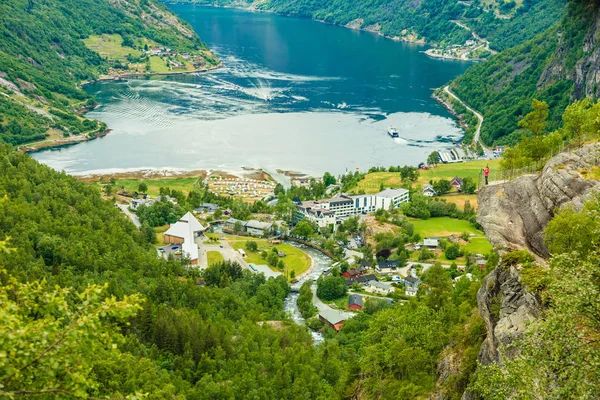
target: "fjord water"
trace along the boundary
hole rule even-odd
[[[414,164],[424,160],[431,151],[449,147],[462,136],[461,131],[445,109],[431,99],[432,89],[442,85],[461,73],[470,65],[466,62],[431,59],[423,53],[424,46],[393,41],[368,32],[362,32],[303,19],[288,18],[271,14],[187,5],[172,5],[173,11],[189,22],[199,35],[223,62],[223,67],[209,73],[94,83],[85,87],[102,104],[87,116],[106,122],[113,131],[106,137],[66,148],[35,153],[34,158],[53,167],[77,174],[151,168],[164,169],[211,169],[236,170],[242,167],[258,167],[273,171],[278,168],[320,174],[327,170],[335,173],[378,166]],[[400,139],[391,139],[386,132],[390,124],[399,130]]]

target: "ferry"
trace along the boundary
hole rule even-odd
[[[399,136],[398,132],[396,128],[392,126],[391,125],[388,129],[388,134],[393,138],[398,138]]]

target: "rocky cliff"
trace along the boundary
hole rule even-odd
[[[503,253],[515,249],[525,249],[537,255],[539,261],[543,263],[548,254],[543,238],[543,230],[559,208],[570,205],[580,210],[586,200],[600,192],[600,183],[594,179],[600,176],[600,144],[591,144],[575,150],[562,153],[548,161],[540,174],[524,176],[507,183],[484,187],[478,194],[478,219],[491,243]],[[519,339],[526,330],[529,323],[539,317],[543,307],[536,295],[528,292],[521,283],[520,266],[517,262],[509,263],[505,258],[496,269],[486,276],[477,295],[479,312],[486,328],[486,336],[479,353],[478,360],[481,364],[502,363],[505,357],[513,357],[516,350],[509,345]],[[453,361],[452,357],[445,357],[438,366],[439,378],[448,379],[443,373],[449,376],[459,373],[448,367]],[[475,399],[471,393],[464,392],[463,400]],[[448,398],[438,392],[433,398],[438,399]]]
[[[554,215],[556,209],[570,204],[579,210],[587,199],[595,193],[600,193],[600,182],[592,179],[600,163],[600,144],[592,144],[573,151],[561,153],[547,162],[541,174],[523,176],[507,183],[484,187],[478,194],[478,219],[491,243],[496,247],[501,249],[528,249],[542,259],[549,255],[543,240],[543,230]]]

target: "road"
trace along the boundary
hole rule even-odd
[[[316,283],[314,284],[313,284],[311,288],[313,293],[313,302],[314,304],[317,308],[319,312],[326,310],[331,310],[336,312],[340,314],[346,319],[348,319],[353,317],[357,314],[336,309],[334,309],[328,305],[324,303],[318,298],[316,294],[317,292],[317,287]]]
[[[200,252],[198,266],[200,269],[204,269],[208,267],[207,252],[210,251],[218,251],[223,256],[224,260],[229,261],[233,261],[237,262],[244,268],[249,269],[248,265],[239,252],[234,249],[226,240],[223,240],[216,244],[204,243],[206,242],[200,243]]]
[[[444,91],[450,96],[456,100],[466,108],[470,111],[475,114],[479,121],[475,134],[474,138],[474,142],[480,144],[484,150],[486,154],[486,158],[491,158],[491,151],[480,139],[480,133],[484,118],[483,115],[476,111],[465,103],[458,97],[450,91],[449,87],[448,85],[444,87]]]
[[[138,229],[141,227],[141,224],[138,217],[128,209],[128,205],[120,204],[116,203],[116,204],[120,209],[134,224]]]

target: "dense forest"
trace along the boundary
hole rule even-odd
[[[107,62],[98,54],[86,48],[82,40],[93,34],[118,33],[126,40],[145,38],[182,51],[207,49],[190,27],[174,18],[165,7],[151,0],[113,2],[106,0],[14,0],[0,3],[0,106],[0,141],[15,145],[41,139],[51,128],[66,136],[84,133],[95,133],[105,126],[75,115],[73,111],[95,103],[78,85],[83,81],[94,79],[108,68]]]
[[[490,58],[487,62],[475,65],[453,81],[451,87],[456,94],[471,106],[483,114],[485,118],[481,132],[482,139],[488,144],[514,144],[520,140],[521,133],[517,131],[517,122],[531,110],[532,99],[544,100],[549,106],[549,117],[547,130],[552,131],[561,125],[561,114],[573,99],[598,96],[597,87],[592,77],[598,70],[598,66],[593,62],[598,45],[595,38],[595,25],[599,16],[597,2],[586,0],[574,0],[569,3],[567,15],[558,23],[533,39]]]
[[[431,268],[423,279],[431,290],[402,305],[384,308],[376,306],[348,321],[342,332],[325,331],[325,342],[315,347],[307,328],[296,325],[283,313],[283,300],[290,288],[283,278],[267,280],[230,263],[214,264],[201,277],[196,270],[176,262],[157,258],[154,246],[99,191],[65,174],[56,172],[5,146],[0,148],[0,297],[7,307],[2,307],[0,333],[19,330],[23,335],[1,335],[0,350],[14,356],[0,359],[0,395],[12,397],[25,394],[54,393],[91,397],[149,394],[149,398],[250,398],[261,399],[284,398],[327,399],[351,397],[359,393],[369,397],[410,399],[432,392],[436,385],[436,361],[446,346],[460,346],[468,371],[447,385],[447,391],[459,393],[467,386],[484,330],[476,309],[475,295],[481,280],[464,280],[453,289],[450,273],[441,267]],[[61,346],[47,348],[55,339]]]

